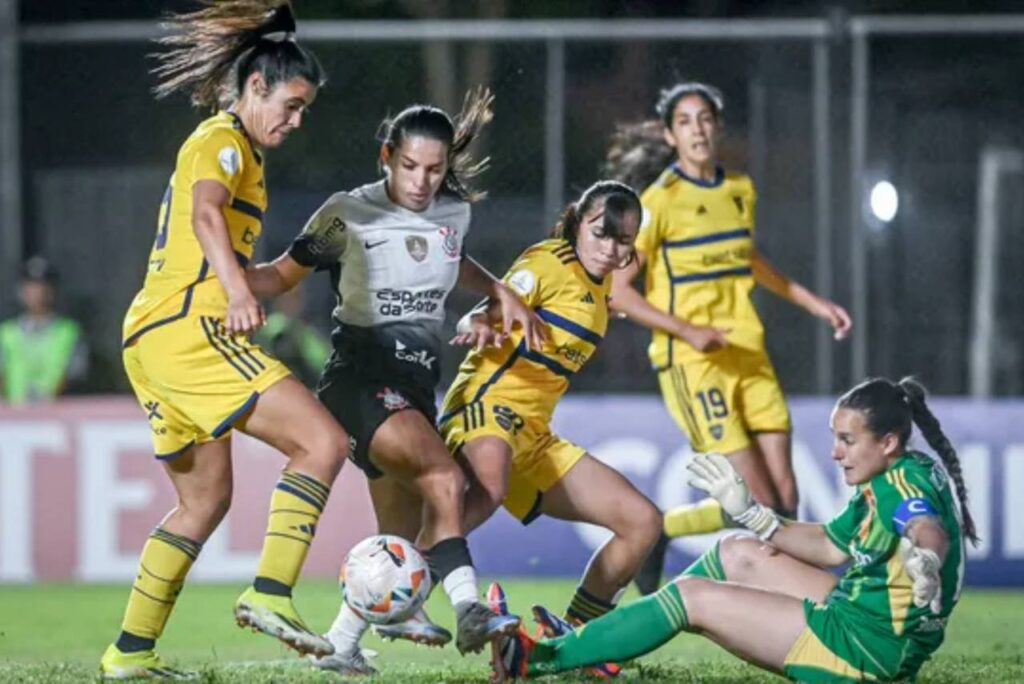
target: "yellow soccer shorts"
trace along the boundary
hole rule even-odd
[[[283,364],[240,335],[228,335],[219,319],[202,316],[188,316],[151,329],[122,351],[127,374],[140,405],[146,413],[151,428],[155,454],[158,459],[170,460],[185,453],[191,446],[226,437],[234,425],[252,409],[260,394],[291,372]]]
[[[456,454],[461,447],[475,439],[489,436],[499,438],[508,444],[513,454],[507,492],[502,506],[525,525],[530,523],[540,515],[540,505],[543,494],[563,478],[586,453],[585,449],[552,433],[548,418],[522,418],[510,402],[502,403],[491,402],[485,398],[469,403],[453,414],[445,412],[439,429],[451,453]]]
[[[716,451],[727,454],[746,448],[751,444],[753,434],[760,432],[789,432],[791,427],[789,411],[773,367],[766,353],[733,348],[710,353],[697,359],[662,370],[657,375],[667,410],[688,437],[694,450],[700,452]]]

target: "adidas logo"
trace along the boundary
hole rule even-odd
[[[580,300],[580,302],[590,304],[594,304],[595,300],[590,292],[587,292]]]
[[[696,213],[698,216],[707,214],[707,210],[705,206],[701,204],[698,208]]]

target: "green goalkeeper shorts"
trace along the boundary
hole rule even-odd
[[[804,599],[804,609],[808,627],[799,636],[787,655],[784,664],[784,674],[792,680],[800,682],[826,682],[895,681],[913,678],[933,650],[922,645],[912,639],[894,636],[875,625],[876,621],[861,610],[841,603],[820,604]]]

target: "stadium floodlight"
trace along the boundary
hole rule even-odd
[[[875,183],[870,191],[869,200],[870,208],[873,215],[877,220],[886,223],[891,222],[897,214],[899,206],[899,196],[896,188],[890,181],[882,180]]]

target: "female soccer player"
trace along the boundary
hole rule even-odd
[[[598,525],[611,530],[614,536],[594,554],[565,613],[571,622],[586,622],[612,609],[621,590],[628,584],[660,534],[661,517],[656,507],[625,478],[575,444],[552,433],[550,423],[555,406],[568,387],[570,378],[593,356],[606,331],[609,315],[610,274],[635,258],[633,248],[642,212],[638,196],[628,187],[615,181],[601,181],[589,187],[575,203],[569,205],[552,238],[528,248],[511,267],[505,279],[551,327],[552,339],[540,347],[530,347],[518,332],[493,346],[487,321],[496,315],[492,304],[488,316],[478,313],[463,323],[456,342],[478,345],[467,356],[445,398],[440,427],[451,451],[465,464],[473,482],[466,499],[466,529],[478,527],[501,505],[526,525],[541,515]]]
[[[267,202],[261,149],[279,147],[300,123],[325,77],[314,55],[294,41],[295,22],[287,1],[226,0],[174,19],[175,33],[161,41],[174,48],[162,55],[158,97],[186,89],[197,106],[223,109],[200,124],[179,150],[176,166],[160,208],[158,230],[144,284],[127,313],[124,325],[124,362],[130,382],[150,422],[156,452],[177,491],[178,504],[157,527],[144,547],[120,635],[101,658],[101,670],[105,679],[176,675],[153,650],[192,564],[230,506],[232,488],[231,431],[236,427],[282,451],[290,460],[271,496],[268,528],[255,580],[234,605],[237,622],[272,635],[301,652],[331,654],[331,644],[307,628],[292,605],[291,595],[331,486],[345,459],[348,436],[285,367],[248,341],[248,335],[264,323],[264,313],[246,283],[244,268],[259,237]]]
[[[758,251],[754,238],[755,190],[749,176],[724,171],[716,159],[722,126],[723,98],[717,89],[701,83],[681,83],[663,92],[656,108],[661,120],[623,129],[609,154],[609,166],[638,188],[649,183],[652,169],[661,174],[642,195],[646,218],[637,240],[637,260],[613,278],[612,308],[654,331],[650,354],[668,410],[688,437],[695,452],[723,452],[748,484],[756,501],[795,519],[799,494],[791,462],[790,419],[785,399],[765,348],[764,329],[750,296],[755,283],[826,321],[835,329],[836,340],[848,335],[852,322],[843,308],[812,293],[780,272]],[[719,505],[711,499],[666,513],[664,526],[667,537],[713,532],[727,525]],[[667,539],[663,537],[637,579],[642,591],[650,592],[659,586]],[[630,285],[642,268],[646,267],[646,298]]]
[[[755,502],[729,460],[715,453],[697,455],[689,466],[690,484],[710,493],[731,517],[761,537],[733,536],[720,541],[683,574],[657,592],[563,637],[534,644],[524,635],[506,644],[499,662],[513,676],[550,674],[610,659],[628,660],[660,647],[680,631],[699,632],[748,662],[800,681],[912,681],[922,665],[942,643],[946,624],[959,598],[965,566],[964,538],[977,542],[958,456],[925,402],[925,390],[914,380],[871,379],[851,389],[837,401],[830,420],[834,438],[832,456],[856,492],[843,512],[826,524],[799,523],[779,518],[772,510]],[[914,423],[942,462],[906,448]],[[823,568],[853,563],[839,578]]]
[[[482,602],[462,522],[464,477],[435,428],[435,389],[440,373],[441,332],[447,295],[457,285],[494,298],[510,326],[514,320],[532,345],[542,342],[543,325],[510,288],[494,278],[464,253],[464,242],[470,223],[470,203],[483,196],[466,184],[483,166],[473,161],[466,149],[491,117],[491,94],[481,91],[467,96],[463,112],[454,119],[437,107],[413,105],[384,123],[380,162],[384,178],[378,182],[332,196],[314,215],[286,253],[270,264],[260,264],[249,275],[254,293],[269,297],[289,289],[317,268],[329,269],[338,298],[332,340],[334,349],[318,385],[319,398],[351,436],[351,459],[366,473],[381,532],[415,539],[449,596],[458,616],[457,646],[462,653],[480,650],[491,638],[514,629],[519,620],[495,616]],[[344,603],[328,637],[336,647],[335,655],[315,661],[318,666],[356,675],[373,672],[360,653],[358,640],[369,625]],[[408,623],[381,628],[384,635],[435,644],[447,643],[451,635],[421,615]]]

